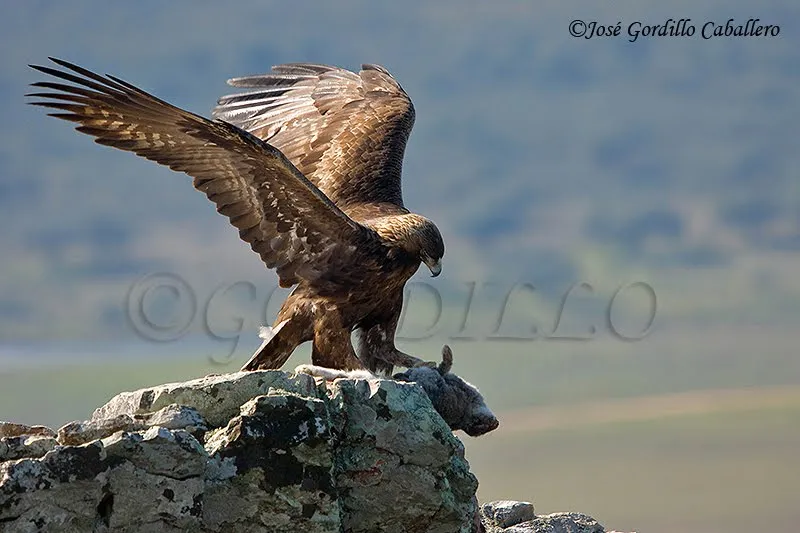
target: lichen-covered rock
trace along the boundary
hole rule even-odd
[[[103,494],[107,503],[104,510],[98,503],[98,515],[102,515],[104,524],[112,531],[170,530],[200,530],[202,526],[202,501],[205,487],[204,476],[208,457],[202,445],[185,430],[171,430],[155,426],[142,433],[119,433],[102,441],[105,447],[107,462],[111,467],[99,481],[104,481]]]
[[[342,428],[336,484],[350,496],[343,502],[347,512],[343,517],[344,530],[355,532],[382,532],[405,531],[412,526],[417,531],[450,533],[467,529],[464,520],[476,512],[472,498],[477,488],[477,480],[469,471],[461,442],[456,439],[436,411],[430,408],[419,409],[421,403],[430,404],[421,388],[413,384],[382,380],[336,380],[332,385],[332,399],[336,414],[347,416],[346,423],[339,423]],[[402,514],[387,513],[386,509],[404,509]]]
[[[39,459],[24,459],[0,463],[0,523],[4,531],[32,532],[37,531],[91,531],[96,517],[96,508],[103,497],[102,484],[98,479],[106,470],[104,449],[102,443],[98,441],[81,447],[65,446],[57,447]]]
[[[0,421],[0,438],[8,437],[31,436],[56,437],[56,432],[50,428],[41,425],[31,426],[4,421]]]
[[[547,515],[535,516],[533,505],[528,502],[506,501],[497,501],[481,505],[481,513],[487,533],[604,533],[604,528],[593,518],[580,513],[555,513]]]
[[[219,375],[212,375],[181,383],[172,383],[119,394],[94,412],[92,420],[106,419],[125,414],[132,416],[153,413],[172,404],[194,408],[212,427],[221,427],[238,414],[240,406],[253,397],[266,394],[270,388],[303,395],[312,395],[316,393],[317,386],[312,377],[305,375],[291,377],[283,372],[275,370],[254,372],[241,372]]]
[[[60,430],[58,443],[53,437],[30,437],[21,426],[13,439],[49,439],[45,447],[22,458],[9,454],[0,465],[0,530],[4,532],[51,531],[138,531],[349,532],[475,532],[477,481],[469,471],[462,446],[432,406],[421,386],[380,380],[339,380],[327,388],[306,375],[290,376],[276,370],[215,376],[120,394],[96,411],[90,421],[71,423]]]
[[[146,429],[147,425],[143,421],[139,421],[130,415],[126,414],[122,414],[108,418],[82,421],[75,421],[67,423],[58,430],[58,442],[63,445],[77,446],[83,444],[112,435],[119,431],[137,431]]]
[[[22,435],[20,436],[0,438],[0,462],[5,461],[23,458],[37,458],[42,456],[53,449],[57,444],[56,438],[37,435]]]
[[[0,422],[0,532],[158,532],[175,531],[269,533],[602,533],[603,529],[593,518],[573,512],[535,517],[532,504],[521,502],[492,502],[479,508],[475,497],[477,483],[464,456],[464,448],[437,411],[425,389],[417,383],[375,379],[342,379],[318,383],[307,373],[293,376],[277,371],[256,371],[213,376],[120,394],[96,411],[90,420],[66,424],[57,434],[48,428]]]
[[[156,426],[168,429],[183,429],[199,437],[207,430],[207,423],[200,413],[190,407],[174,404],[170,404],[155,412],[131,414],[126,412],[121,412],[105,418],[97,417],[84,421],[73,421],[61,427],[58,431],[58,443],[66,445],[78,445],[110,436],[120,431],[132,432],[145,430],[150,427]]]
[[[488,503],[481,505],[481,512],[485,523],[489,529],[490,533],[495,530],[501,530],[535,518],[533,503],[526,502],[502,500]]]
[[[568,513],[555,513],[547,515],[538,516],[532,520],[521,523],[505,530],[504,533],[604,533],[604,528],[596,520],[589,516],[579,513],[570,512]]]
[[[153,413],[143,416],[143,419],[148,426],[157,426],[169,429],[183,429],[196,436],[202,436],[208,428],[208,424],[201,414],[194,408],[182,405],[175,404],[171,404]]]
[[[209,434],[206,444],[207,453],[236,471],[236,476],[223,483],[213,484],[206,493],[204,504],[208,526],[225,530],[242,531],[253,523],[253,516],[260,517],[258,524],[263,531],[288,532],[300,531],[313,533],[339,530],[340,516],[338,496],[332,475],[336,453],[329,423],[328,409],[323,399],[286,395],[274,391],[267,395],[259,396],[244,404],[239,415],[230,420],[227,426]],[[230,507],[231,498],[243,501],[247,511]]]

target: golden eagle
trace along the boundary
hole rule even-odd
[[[423,262],[438,276],[444,251],[442,236],[433,222],[404,208],[401,191],[401,172],[404,149],[414,121],[414,108],[407,94],[384,67],[364,64],[359,73],[325,65],[297,64],[276,65],[269,74],[233,79],[229,84],[254,90],[220,98],[213,121],[173,106],[116,77],[100,75],[63,60],[49,58],[63,69],[30,65],[34,69],[59,79],[31,84],[48,91],[26,95],[40,99],[29,103],[56,110],[50,116],[78,123],[77,130],[95,137],[95,142],[131,152],[192,176],[195,188],[205,193],[268,267],[276,269],[281,287],[296,286],[282,307],[262,346],[242,369],[279,368],[301,342],[313,340],[312,362],[323,367],[391,372],[393,365],[414,366],[422,361],[398,350],[393,341],[403,302],[403,286]],[[350,339],[354,330],[360,331],[360,361]]]

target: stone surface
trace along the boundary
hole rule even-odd
[[[22,435],[20,436],[0,438],[0,461],[5,461],[24,458],[37,458],[42,456],[53,449],[57,444],[56,439],[52,437],[33,435]]]
[[[504,533],[604,533],[604,528],[593,518],[583,514],[571,512],[569,513],[555,513],[536,517],[532,520],[520,523],[504,530]]]
[[[477,488],[477,480],[469,471],[462,444],[430,405],[428,398],[417,385],[381,380],[337,380],[332,385],[332,400],[337,418],[344,414],[347,419],[335,421],[341,429],[340,461],[337,466],[336,485],[350,495],[346,505],[348,511],[342,519],[344,530],[356,532],[405,531],[412,527],[417,531],[448,533],[471,530],[471,518],[476,512],[472,498]],[[402,513],[387,513],[386,509],[403,509]]]
[[[112,435],[118,431],[134,431],[143,430],[147,428],[146,424],[127,414],[123,414],[108,418],[83,421],[75,421],[67,423],[58,430],[58,443],[65,445],[79,445],[83,444]]]
[[[31,426],[4,421],[0,421],[0,438],[9,437],[17,437],[25,435],[51,437],[56,437],[56,432],[50,428],[43,426]]]
[[[68,445],[78,445],[110,436],[119,431],[142,431],[154,425],[168,429],[184,429],[195,435],[200,436],[207,430],[207,423],[196,409],[175,404],[171,404],[153,413],[139,413],[133,414],[122,412],[115,414],[110,413],[108,417],[94,417],[90,420],[69,422],[58,430],[58,443]]]
[[[5,531],[147,531],[340,532],[474,532],[476,478],[469,472],[462,445],[431,405],[423,389],[415,384],[383,380],[339,380],[327,387],[307,375],[291,376],[277,370],[219,375],[120,394],[96,411],[89,421],[70,423],[59,430],[58,438],[27,435],[25,426],[15,430],[14,438],[27,443],[28,451],[7,455],[0,465],[0,530]]]
[[[464,456],[464,448],[432,404],[426,388],[415,382],[374,379],[342,379],[318,383],[309,374],[289,375],[277,370],[211,376],[119,394],[95,412],[90,420],[66,424],[57,434],[47,427],[0,423],[0,530],[4,532],[161,532],[174,531],[268,533],[389,533],[600,533],[604,530],[593,518],[573,512],[535,517],[532,504],[524,502],[493,502],[478,509],[476,481]]]
[[[267,393],[271,388],[299,394],[309,395],[316,394],[317,385],[311,376],[303,375],[292,377],[283,372],[275,370],[254,372],[242,372],[220,375],[212,375],[182,383],[172,383],[119,394],[94,412],[92,419],[96,420],[112,418],[119,415],[140,415],[154,412],[173,404],[193,408],[204,418],[211,427],[224,426],[232,417],[237,415],[241,405],[253,397]]]
[[[516,525],[526,521],[531,520],[535,517],[533,504],[528,502],[512,501],[503,500],[486,503],[481,506],[481,512],[487,526],[501,529]]]
[[[604,528],[593,518],[580,513],[556,513],[545,515],[535,516],[533,505],[528,502],[506,501],[497,501],[488,503],[482,505],[480,510],[484,525],[487,533],[604,533]]]

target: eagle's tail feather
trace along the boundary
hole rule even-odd
[[[249,371],[267,369],[276,369],[281,367],[291,355],[295,348],[306,339],[301,338],[302,331],[288,320],[284,320],[274,326],[262,326],[258,336],[265,340],[240,370]]]

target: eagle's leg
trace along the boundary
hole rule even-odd
[[[280,368],[291,355],[297,346],[313,338],[313,326],[310,318],[299,314],[286,318],[280,313],[271,329],[263,335],[264,341],[259,348],[241,370],[246,371]]]
[[[360,331],[359,354],[364,366],[372,372],[379,375],[392,376],[394,366],[409,368],[420,366],[432,366],[421,359],[403,352],[396,348],[394,341],[394,337],[396,329],[396,323],[391,321],[376,324]]]
[[[351,333],[349,328],[345,326],[338,311],[334,309],[327,309],[317,314],[314,324],[314,337],[312,351],[312,364],[329,368],[345,370],[356,370],[365,368],[356,355],[351,340]]]

